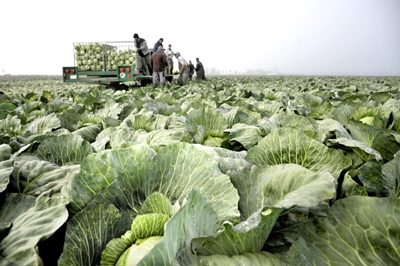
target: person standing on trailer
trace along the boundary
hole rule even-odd
[[[166,55],[165,55],[163,46],[158,46],[157,51],[151,55],[151,66],[153,70],[153,86],[155,87],[159,84],[163,85],[165,81],[165,77],[164,72],[165,72],[165,68],[168,64]]]
[[[163,46],[163,38],[160,38],[154,45],[153,49],[153,53],[157,52],[158,51],[158,47],[161,46]]]
[[[147,43],[145,39],[139,37],[139,36],[136,32],[133,36],[134,40],[134,46],[136,50],[136,69],[140,72],[145,74],[149,76],[150,75],[152,71],[151,66],[151,56],[150,51],[147,45]]]

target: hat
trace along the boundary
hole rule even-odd
[[[136,32],[133,36],[133,38],[139,38],[139,36]]]
[[[180,56],[180,52],[176,51],[175,54],[175,56],[179,57]]]
[[[159,46],[157,50],[159,51],[164,50],[166,50],[162,47],[164,46]]]

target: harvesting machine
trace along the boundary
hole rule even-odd
[[[125,83],[130,82],[138,82],[142,86],[152,83],[152,76],[143,74],[139,72],[135,69],[136,63],[136,54],[133,41],[122,41],[120,42],[102,42],[80,43],[73,43],[74,49],[74,66],[66,66],[62,67],[63,82],[82,82],[94,84],[104,84],[116,88],[123,88],[127,87]],[[166,75],[166,78],[170,83],[174,77],[171,75]]]

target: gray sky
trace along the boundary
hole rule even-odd
[[[171,44],[173,49],[180,52],[185,59],[194,61],[198,56],[208,70],[212,68],[244,72],[250,69],[259,69],[307,75],[319,74],[326,75],[400,75],[400,0],[262,0],[233,1],[201,0],[199,5],[192,1],[134,1],[130,0],[108,1],[101,0],[95,1],[75,0],[61,1],[31,0],[9,1],[3,0],[0,4],[0,8],[3,12],[0,18],[2,37],[0,44],[0,76],[3,72],[14,74],[61,74],[62,66],[73,66],[73,42],[133,41],[133,33],[137,33],[148,42],[150,48],[161,37],[165,39],[164,46]]]

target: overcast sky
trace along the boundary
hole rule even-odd
[[[74,66],[73,51],[73,42],[133,41],[134,32],[145,39],[151,48],[160,37],[165,39],[164,46],[171,44],[173,49],[180,52],[185,59],[195,61],[196,57],[200,58],[206,69],[216,68],[222,70],[245,72],[250,69],[309,75],[317,74],[328,75],[400,75],[400,0],[257,0],[235,1],[231,0],[173,1],[136,1],[130,0],[108,1],[100,0],[96,1],[74,0],[61,1],[29,0],[12,1],[4,0],[0,3],[1,14],[0,74],[61,74],[62,66]]]

